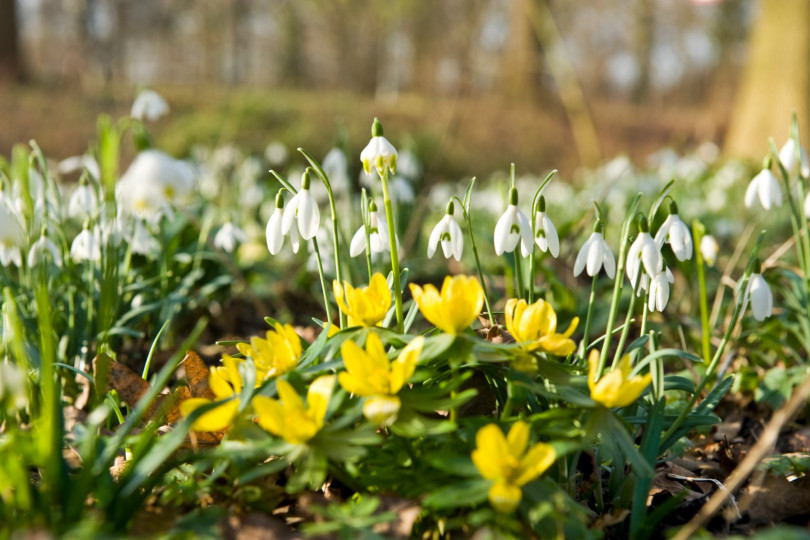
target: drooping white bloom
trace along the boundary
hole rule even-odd
[[[496,254],[500,256],[505,252],[513,252],[519,241],[521,246],[521,253],[524,257],[528,256],[531,251],[532,245],[532,234],[531,225],[526,216],[517,206],[517,190],[513,187],[510,192],[510,203],[505,211],[497,221],[494,233],[494,243]]]
[[[684,261],[692,258],[693,249],[693,245],[690,231],[687,225],[681,220],[673,203],[674,212],[671,212],[659,229],[655,237],[655,241],[661,249],[665,243],[669,243],[676,258],[680,261]]]
[[[398,154],[394,146],[384,137],[382,125],[376,117],[372,126],[372,137],[370,141],[361,153],[360,158],[366,173],[369,174],[374,167],[380,176],[384,175],[384,171],[387,167],[392,173],[396,173],[396,167]]]
[[[68,215],[72,218],[82,221],[94,215],[98,209],[98,200],[94,189],[86,179],[82,179],[70,199],[68,205]]]
[[[463,233],[461,228],[453,216],[451,202],[448,206],[448,211],[445,215],[433,229],[429,238],[427,252],[428,258],[432,258],[436,251],[438,244],[441,244],[442,250],[444,257],[448,259],[452,257],[461,262],[463,247]]]
[[[754,318],[758,321],[762,321],[772,315],[773,309],[773,296],[769,286],[761,273],[752,273],[750,277],[745,291],[743,303],[743,312],[750,301],[752,311]]]
[[[715,264],[719,250],[717,242],[712,235],[706,235],[702,237],[700,245],[701,254],[707,265],[712,266]]]
[[[550,252],[553,257],[558,257],[560,248],[558,234],[555,227],[545,212],[545,202],[544,197],[540,196],[539,211],[535,214],[534,231],[535,242],[543,252]]]
[[[25,240],[25,234],[18,220],[16,213],[9,205],[4,197],[0,197],[0,265],[7,266],[12,263],[19,268],[22,264],[22,257],[20,249]]]
[[[301,239],[308,240],[316,235],[320,224],[320,215],[318,206],[313,197],[310,188],[310,182],[309,169],[302,174],[301,184],[301,188],[292,198],[284,210],[282,224],[282,234],[287,235],[293,227],[293,223],[296,223]]]
[[[603,266],[606,273],[611,279],[615,277],[616,265],[614,256],[609,246],[605,240],[601,232],[595,231],[591,235],[583,245],[579,252],[575,261],[574,270],[574,277],[578,276],[585,268],[588,275],[594,277]]]
[[[381,253],[390,249],[389,232],[385,221],[379,218],[375,205],[372,200],[369,206],[368,224],[369,240],[369,246],[372,255]],[[366,236],[365,225],[361,225],[352,238],[350,245],[350,256],[355,257],[364,252],[366,247]]]
[[[33,267],[45,262],[47,257],[50,256],[56,266],[61,268],[62,264],[62,260],[60,252],[55,243],[46,236],[46,232],[44,229],[39,239],[32,244],[27,256],[27,263],[29,267]]]
[[[641,231],[629,249],[626,264],[626,274],[633,287],[636,287],[636,281],[641,264],[647,276],[657,276],[662,270],[663,266],[663,262],[658,245],[652,237],[647,231]],[[644,220],[645,225],[646,227],[646,220]]]
[[[193,191],[195,182],[193,169],[186,163],[157,150],[149,149],[138,154],[120,180],[116,189],[116,197],[120,205],[119,212],[145,219],[152,223],[157,223],[163,215],[171,215],[171,207],[185,204]]]
[[[267,223],[266,230],[266,237],[268,249],[273,256],[280,252],[283,245],[285,234],[283,231],[283,217],[284,213],[283,206],[283,194],[281,190],[277,194],[275,208]],[[290,227],[289,234],[292,248],[294,253],[298,253],[299,247],[299,239],[297,227]]]
[[[264,152],[265,157],[270,165],[275,168],[279,168],[287,162],[289,156],[289,152],[283,142],[278,141],[274,141],[269,143]]]
[[[71,259],[76,262],[89,261],[100,261],[101,257],[100,242],[98,236],[95,232],[91,232],[86,226],[74,239],[71,245],[70,254]]]
[[[674,276],[668,268],[666,268],[650,280],[649,290],[648,305],[649,311],[656,311],[663,312],[669,299],[670,289],[669,283],[674,283]]]
[[[222,226],[215,236],[213,242],[214,246],[228,253],[232,253],[235,250],[237,243],[245,243],[247,238],[243,230],[229,221],[222,225]]]
[[[745,193],[745,205],[750,208],[758,197],[763,209],[768,210],[772,207],[779,207],[782,203],[782,194],[778,179],[768,168],[763,168],[751,181],[748,186]]]
[[[162,96],[156,92],[150,89],[143,89],[137,96],[132,105],[130,116],[141,121],[154,121],[164,116],[169,112],[169,108],[168,104]]]
[[[796,145],[793,138],[789,138],[780,150],[779,153],[779,158],[781,163],[788,172],[792,172],[796,159]],[[810,177],[810,160],[808,160],[808,155],[804,147],[800,147],[800,172],[802,177],[806,178]]]

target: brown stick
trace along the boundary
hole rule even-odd
[[[775,412],[759,439],[745,458],[729,476],[725,483],[727,490],[718,490],[694,518],[678,531],[672,540],[687,540],[719,510],[725,505],[726,501],[745,481],[764,457],[772,451],[782,428],[799,409],[805,405],[810,396],[810,379],[806,379],[803,384],[794,391],[790,399],[785,405]]]

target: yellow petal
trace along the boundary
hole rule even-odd
[[[616,407],[624,407],[629,405],[636,401],[651,382],[651,374],[645,374],[647,375],[634,377],[624,384],[620,398],[616,400],[613,406]]]
[[[230,426],[238,409],[239,401],[234,399],[226,402],[201,415],[192,425],[191,429],[195,431],[205,432],[216,431],[223,431]],[[181,405],[181,412],[185,417],[201,406],[212,403],[211,401],[203,398],[192,398],[184,401]]]
[[[304,410],[305,406],[304,402],[289,382],[280,378],[277,382],[277,390],[279,398],[285,409],[291,409]]]
[[[618,402],[621,400],[621,396],[623,389],[623,380],[620,370],[612,370],[606,374],[599,380],[591,391],[592,399],[597,402],[608,408],[616,407]]]
[[[509,451],[511,455],[518,458],[523,455],[528,445],[530,430],[529,426],[525,422],[517,421],[512,426],[507,436],[507,440]]]
[[[493,484],[488,493],[488,498],[491,505],[496,511],[503,513],[511,513],[515,511],[519,505],[522,495],[521,489],[516,485],[502,481],[498,481]]]
[[[397,393],[413,374],[420,354],[424,344],[424,339],[421,335],[411,341],[400,353],[396,361],[392,362],[391,366],[390,385],[390,392],[393,394]]]
[[[576,343],[572,340],[561,334],[552,334],[540,338],[539,343],[542,349],[546,352],[556,356],[567,356],[573,353],[576,349]]]
[[[490,424],[480,429],[476,435],[476,448],[472,453],[471,457],[474,464],[484,478],[489,479],[501,478],[504,460],[507,456],[508,452],[508,447],[507,442],[500,428],[497,424]]]
[[[525,301],[512,298],[507,301],[505,308],[505,324],[508,332],[512,335],[516,342],[522,341],[519,335],[518,336],[517,323],[519,322],[522,311],[520,308],[520,303]]]
[[[241,361],[228,355],[223,355],[222,361],[227,373],[229,382],[233,388],[232,393],[240,393],[242,389],[242,379],[238,369],[238,367]]]
[[[263,396],[257,396],[252,399],[252,404],[257,414],[257,420],[260,426],[269,432],[278,436],[282,436],[284,432],[284,427],[283,423],[284,415],[284,408],[277,400]]]
[[[390,363],[381,340],[375,333],[371,332],[366,339],[366,357],[369,361],[368,368],[370,372],[388,372],[390,368]]]
[[[520,462],[520,472],[513,482],[518,486],[522,486],[536,478],[545,472],[553,464],[556,459],[556,453],[553,447],[544,443],[538,443],[533,445]]]
[[[367,353],[352,340],[347,340],[341,346],[341,354],[346,370],[350,373],[363,380],[367,379],[371,370],[370,367],[371,361],[368,357]]]
[[[564,334],[561,334],[566,338],[571,336],[578,326],[579,321],[579,317],[574,317],[571,322],[568,329],[566,330]]]
[[[307,393],[308,415],[315,423],[319,427],[323,425],[323,422],[334,386],[336,377],[333,375],[325,375],[319,377],[312,382]]]
[[[338,381],[342,388],[348,392],[357,396],[369,396],[375,394],[376,390],[367,383],[366,379],[359,377],[354,374],[347,372],[342,372],[338,374]]]
[[[600,357],[600,353],[596,349],[592,349],[589,354],[588,361],[589,365],[588,382],[589,388],[592,394],[595,387],[598,368],[599,361]]]
[[[210,369],[209,382],[209,386],[216,397],[220,399],[228,397],[234,394],[233,388],[228,383],[220,370],[213,366]]]

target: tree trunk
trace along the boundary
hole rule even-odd
[[[726,154],[759,160],[768,153],[768,138],[773,136],[778,147],[788,138],[791,114],[796,111],[804,145],[807,146],[810,129],[810,56],[810,3],[806,0],[760,0],[760,13],[749,39],[748,60],[735,101],[725,144]]]
[[[18,22],[16,14],[16,0],[0,0],[0,81],[5,80],[12,80],[21,81],[24,77],[24,70],[19,43]]]

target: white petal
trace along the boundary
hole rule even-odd
[[[460,225],[451,217],[449,225],[449,230],[452,246],[452,254],[455,259],[460,262],[462,258],[464,237]]]
[[[266,237],[268,249],[271,254],[275,255],[279,253],[283,245],[284,236],[282,232],[282,224],[283,214],[282,209],[276,208],[268,221],[266,228]]]
[[[299,191],[289,202],[285,208],[283,213],[282,228],[282,234],[287,235],[291,229],[296,218],[298,207],[300,201],[301,191]]]
[[[428,258],[432,258],[435,253],[438,244],[440,240],[442,234],[445,230],[445,220],[444,218],[437,223],[437,224],[433,229],[430,235],[428,242],[427,254]]]
[[[773,296],[767,283],[761,274],[753,274],[750,279],[749,285],[751,306],[754,317],[757,321],[761,321],[772,315],[773,305]]]
[[[804,202],[804,208],[805,218],[810,218],[810,193],[808,193]]]
[[[757,196],[759,180],[760,177],[758,173],[750,182],[746,190],[744,198],[745,206],[751,208],[756,200]]]
[[[366,246],[365,231],[365,227],[363,224],[357,231],[352,238],[350,245],[350,256],[355,257],[364,251]]]
[[[760,201],[764,209],[768,210],[772,207],[779,207],[782,203],[782,195],[778,180],[770,171],[763,171],[759,174],[762,175],[758,184],[758,193]]]
[[[603,264],[605,271],[609,278],[614,279],[616,272],[616,266],[615,259],[609,247],[606,243],[603,243]]]
[[[520,210],[516,208],[517,212],[517,220],[520,230],[519,234],[521,245],[521,255],[524,257],[528,257],[532,250],[534,244],[531,238],[531,225],[525,214]]]
[[[501,216],[496,224],[494,235],[494,244],[496,255],[501,255],[505,252],[512,252],[517,242],[517,237],[512,239],[511,230],[515,217],[513,209],[516,207],[510,205],[507,209]]]
[[[318,206],[311,194],[310,190],[302,190],[298,211],[298,225],[301,236],[304,240],[308,240],[312,238],[317,234],[320,223],[320,216]]]
[[[585,242],[579,252],[575,261],[574,270],[574,275],[575,277],[579,275],[585,267],[587,261],[590,255],[591,246],[594,242],[594,236],[599,233],[592,233],[591,237]],[[589,272],[589,275],[594,275]]]
[[[299,238],[299,233],[296,227],[290,227],[289,234],[292,248],[294,253],[298,253],[300,243]]]
[[[670,214],[662,224],[655,236],[654,239],[659,248],[662,248],[667,239],[671,227],[673,223],[673,214]]]

